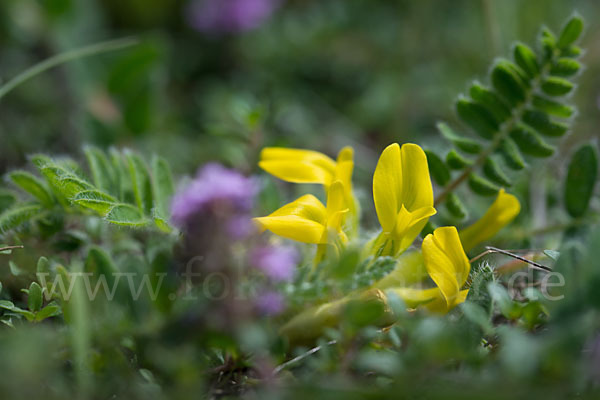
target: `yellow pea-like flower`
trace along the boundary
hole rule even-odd
[[[322,153],[310,150],[273,147],[264,148],[260,155],[259,167],[274,176],[285,181],[295,183],[314,183],[323,185],[327,193],[335,181],[340,181],[344,190],[344,199],[350,215],[352,216],[351,225],[348,230],[353,233],[357,233],[359,206],[353,194],[352,185],[352,177],[354,165],[354,152],[351,147],[347,146],[339,151],[336,161]]]
[[[435,214],[433,192],[426,156],[423,150],[417,144],[405,144],[401,147],[396,142],[386,148],[382,153],[377,164],[373,178],[373,197],[378,218],[382,228],[382,233],[371,243],[371,250],[374,255],[386,255],[395,256],[400,254],[408,248],[424,227],[429,217]]]
[[[470,270],[470,264],[462,245],[456,227],[439,227],[431,234],[427,235],[423,241],[421,251],[407,252],[399,259],[397,268],[388,275],[374,284],[375,289],[390,290],[403,299],[408,306],[413,308],[425,304],[431,310],[445,312],[464,301],[469,290],[461,290],[466,283]],[[428,275],[437,287],[424,289],[413,286],[417,283],[422,282]]]
[[[465,251],[469,251],[479,244],[491,238],[499,231],[513,220],[520,213],[520,204],[517,198],[513,195],[507,193],[501,188],[495,201],[480,219],[468,227],[460,231],[460,238]]]
[[[281,329],[281,333],[294,342],[308,342],[319,336],[329,327],[335,327],[341,322],[346,308],[352,302],[380,305],[380,313],[372,323],[382,326],[390,325],[395,322],[394,314],[388,303],[388,294],[393,293],[402,299],[408,308],[425,307],[431,311],[444,313],[466,300],[468,289],[463,289],[470,271],[470,264],[464,251],[455,227],[438,228],[424,239],[422,251],[413,251],[403,254],[398,261],[398,268],[391,273],[368,288],[361,291],[351,293],[339,299],[311,307],[294,317]],[[434,281],[435,287],[425,289],[418,287],[417,283],[422,283],[428,276]]]
[[[348,212],[344,198],[344,188],[341,181],[335,181],[330,186],[327,199],[327,206],[323,205],[314,195],[305,195],[282,207],[265,217],[254,218],[255,222],[263,229],[269,230],[277,235],[300,242],[323,245],[328,244],[345,244],[348,240],[342,228],[343,215]]]

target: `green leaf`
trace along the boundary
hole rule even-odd
[[[466,301],[460,305],[460,307],[464,315],[467,319],[481,328],[484,332],[488,334],[494,331],[494,328],[490,320],[490,315],[479,305],[470,301]]]
[[[492,181],[500,185],[507,187],[512,185],[511,181],[504,172],[498,164],[493,158],[489,157],[484,161],[483,167],[483,171],[486,177]]]
[[[576,41],[582,33],[584,25],[583,19],[579,16],[575,15],[569,20],[561,32],[558,39],[557,46],[561,49],[565,49]]]
[[[26,310],[20,308],[15,306],[11,311],[18,314],[23,316],[30,322],[34,321],[35,317],[35,315],[33,312]]]
[[[50,271],[50,264],[49,260],[45,257],[41,256],[38,260],[36,269],[37,273],[49,273]]]
[[[9,173],[10,179],[19,187],[33,196],[40,201],[40,203],[46,206],[51,206],[54,202],[52,196],[43,183],[38,178],[26,171],[13,171]]]
[[[17,276],[19,276],[25,274],[26,272],[21,269],[14,261],[10,260],[9,263],[9,269],[12,275]]]
[[[19,226],[28,221],[38,216],[42,213],[42,208],[38,205],[24,205],[26,206],[14,207],[7,210],[0,215],[0,233],[4,233]]]
[[[493,138],[493,137],[498,130],[499,126],[493,115],[484,107],[479,104],[470,101],[465,98],[459,98],[456,104],[456,110],[458,115],[462,121],[477,133],[484,138],[489,139]]]
[[[536,157],[550,157],[554,152],[554,148],[543,141],[543,139],[534,131],[524,125],[519,125],[510,132],[510,136],[515,142],[521,151],[526,154]]]
[[[141,213],[139,209],[128,204],[117,204],[111,209],[105,217],[105,221],[119,225],[134,227],[141,227],[146,225],[147,221]]]
[[[542,91],[548,95],[553,96],[562,96],[567,94],[574,88],[574,84],[567,80],[563,78],[558,77],[550,76],[543,81],[541,85]]]
[[[513,64],[506,60],[500,60],[492,70],[491,75],[491,79],[492,85],[497,92],[501,95],[511,104],[515,106],[525,101],[526,97],[526,85],[521,78],[515,71]]]
[[[124,164],[123,159],[120,153],[114,148],[110,148],[109,152],[110,156],[110,161],[112,168],[114,172],[114,178],[116,190],[116,194],[121,201],[125,202],[129,201],[128,196],[131,186],[130,177],[127,168]],[[133,195],[132,198],[133,201]]]
[[[497,121],[502,122],[508,119],[511,115],[511,110],[503,100],[496,93],[480,84],[476,81],[470,88],[469,93],[471,97],[475,102],[480,104],[490,111],[496,119]]]
[[[13,249],[9,248],[10,247],[9,245],[4,243],[0,243],[0,250],[0,254],[8,255],[11,254]]]
[[[427,159],[429,170],[435,182],[441,186],[445,186],[451,179],[450,172],[442,159],[438,156],[434,152],[429,150],[425,150],[425,152]]]
[[[522,120],[528,125],[533,128],[540,133],[547,136],[554,137],[559,137],[565,134],[569,127],[565,124],[553,122],[550,118],[548,114],[542,111],[534,110],[526,110],[523,115]]]
[[[114,207],[116,203],[118,203],[117,199],[103,192],[96,190],[88,190],[77,193],[73,199],[73,202],[83,207],[91,209],[95,211],[104,216]]]
[[[569,48],[565,49],[562,51],[562,55],[565,57],[577,58],[582,55],[583,51],[580,47],[576,46],[569,46]]]
[[[7,190],[1,189],[0,190],[0,213],[11,207],[16,201],[17,199],[14,193],[11,192]]]
[[[164,216],[160,215],[155,212],[153,216],[154,221],[157,227],[162,231],[166,233],[169,233],[173,231],[173,227],[172,227]]]
[[[153,202],[151,178],[146,165],[138,155],[128,151],[125,154],[127,161],[136,203],[141,211],[145,214],[150,214],[152,208]]]
[[[544,27],[541,32],[540,40],[542,47],[544,51],[544,56],[546,60],[550,60],[554,54],[554,50],[556,47],[556,37],[548,28]]]
[[[472,161],[467,159],[458,153],[453,149],[447,153],[446,158],[446,163],[450,168],[458,170],[463,169],[471,165],[472,165]]]
[[[93,185],[79,178],[74,175],[64,177],[59,180],[59,187],[62,195],[71,200],[79,193],[83,191],[88,191],[94,189]]]
[[[525,88],[529,88],[531,87],[530,78],[520,67],[515,64],[511,62],[507,61],[506,66],[511,69],[514,74],[520,78],[521,83]]]
[[[551,68],[550,73],[552,75],[564,77],[569,77],[575,75],[581,69],[581,64],[577,61],[573,59],[569,58],[559,58],[556,62]]]
[[[0,308],[5,309],[11,311],[15,308],[15,304],[10,301],[6,300],[0,300]]]
[[[84,150],[90,169],[95,186],[108,193],[115,193],[116,189],[113,176],[114,172],[110,163],[104,153],[95,147],[87,146]]]
[[[491,196],[496,195],[500,188],[485,178],[477,174],[473,173],[469,175],[468,184],[472,191],[480,195],[485,196]]]
[[[536,95],[534,95],[532,101],[532,105],[536,108],[547,113],[558,117],[567,118],[571,117],[574,113],[574,108],[556,101],[552,100]]]
[[[526,45],[522,43],[517,43],[514,48],[513,53],[514,59],[516,63],[529,77],[529,78],[533,78],[539,75],[540,71],[536,55],[532,49]]]
[[[513,301],[505,288],[501,284],[494,282],[490,282],[487,287],[492,299],[506,318],[513,320],[517,318],[521,315],[519,306]]]
[[[452,192],[447,197],[446,202],[446,207],[449,213],[455,217],[461,220],[467,217],[467,211],[463,204],[459,198],[456,194]]]
[[[40,278],[43,276],[48,285],[49,283],[48,277],[49,277],[51,272],[49,260],[46,257],[42,256],[38,259],[36,273],[39,282],[43,282],[44,281]]]
[[[81,191],[94,189],[93,185],[84,180],[73,171],[52,161],[46,161],[38,167],[41,173],[48,181],[57,195],[69,199],[73,197]]]
[[[45,307],[35,314],[35,320],[36,322],[40,322],[48,318],[60,315],[61,313],[61,308],[56,304],[50,304]]]
[[[548,249],[547,249],[543,251],[546,256],[555,261],[557,261],[560,256],[560,252],[554,250]]]
[[[446,123],[440,122],[436,125],[438,129],[444,138],[448,140],[461,150],[467,153],[474,154],[478,154],[481,150],[481,145],[476,141],[472,139],[460,136],[453,131]]]
[[[158,215],[166,217],[169,213],[169,207],[171,198],[175,191],[170,168],[168,162],[162,158],[158,157],[154,157],[152,161],[152,168],[155,208],[158,211]]]
[[[598,174],[598,157],[595,147],[591,144],[585,144],[576,151],[572,157],[568,169],[564,192],[565,206],[569,215],[575,218],[583,216],[587,210],[591,199]]]
[[[32,282],[29,288],[28,295],[28,306],[30,311],[35,312],[40,310],[43,303],[42,290],[41,286],[36,282]]]

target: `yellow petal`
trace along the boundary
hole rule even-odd
[[[329,157],[319,152],[309,150],[268,147],[261,151],[259,166],[267,172],[283,180],[295,183],[319,183],[328,186],[331,182],[336,172],[336,162]]]
[[[313,244],[320,243],[324,235],[325,228],[326,227],[316,222],[301,217],[288,215],[288,216],[259,217],[254,219],[263,229],[267,229],[276,234],[285,238],[305,243],[311,243]]]
[[[399,144],[395,143],[385,148],[378,161],[373,178],[373,195],[377,215],[384,232],[391,232],[395,224],[397,215],[400,210],[399,203],[399,199],[402,189],[402,177],[400,153],[400,149]]]
[[[342,149],[338,154],[336,162],[335,175],[335,180],[340,180],[342,183],[347,193],[351,193],[352,189],[352,177],[354,165],[353,157],[355,153],[351,147],[347,146]]]
[[[470,269],[470,264],[463,249],[457,232],[455,227],[442,227],[435,230],[433,234],[429,234],[424,240],[422,245],[422,249],[425,266],[430,276],[442,292],[448,306],[453,305],[459,294],[459,290],[464,284],[468,276]]]
[[[436,213],[436,210],[430,206],[423,207],[411,212],[409,211],[402,205],[397,217],[395,226],[393,231],[392,236],[397,243],[396,244],[397,253],[402,253],[411,245],[424,227],[427,222],[428,218]]]
[[[288,204],[283,206],[269,215],[269,217],[276,216],[297,216],[314,221],[322,225],[325,225],[327,217],[326,208],[315,196],[308,194],[310,195],[305,195]]]
[[[404,144],[401,149],[398,144],[394,143],[386,148],[381,155],[376,168],[373,179],[373,194],[377,215],[384,232],[392,232],[396,223],[398,214],[403,206],[408,212],[413,212],[424,207],[433,207],[433,192],[425,153],[420,147],[414,144]]]
[[[326,212],[328,220],[334,215],[338,214],[338,213],[347,211],[348,207],[347,207],[345,199],[345,193],[343,185],[341,181],[337,180],[330,187],[328,191]],[[331,226],[331,225],[328,221],[328,225]]]
[[[465,251],[469,251],[482,242],[491,238],[501,229],[512,221],[520,213],[520,204],[517,198],[501,189],[496,199],[481,219],[470,226],[460,231],[460,238]]]
[[[407,210],[412,212],[423,207],[432,207],[434,201],[433,196],[433,192],[426,155],[422,149],[416,144],[407,143],[403,145],[401,150],[402,168],[402,194],[400,200]]]
[[[286,238],[306,243],[320,243],[323,239],[326,228],[327,216],[326,208],[317,198],[312,195],[306,195],[280,208],[268,216],[253,219],[261,228],[267,229],[276,234]]]

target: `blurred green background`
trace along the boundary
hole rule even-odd
[[[181,0],[3,0],[0,4],[0,80],[6,81],[26,68],[56,53],[103,40],[132,36],[141,40],[138,46],[73,62],[34,78],[0,101],[0,174],[25,163],[27,155],[36,152],[79,154],[80,144],[127,147],[158,153],[173,162],[175,173],[191,172],[205,160],[217,159],[244,169],[252,169],[261,146],[277,144],[318,149],[333,155],[342,145],[351,144],[357,148],[357,179],[369,179],[380,150],[390,142],[417,141],[424,145],[443,146],[435,135],[435,122],[441,119],[454,121],[453,101],[474,77],[483,79],[492,60],[499,55],[507,55],[516,37],[531,43],[544,22],[555,31],[575,9],[589,21],[581,46],[588,49],[583,61],[588,67],[579,81],[575,102],[580,109],[573,133],[563,148],[568,152],[570,142],[594,135],[598,126],[600,35],[596,22],[600,16],[600,6],[593,0],[411,1],[320,1],[298,0],[283,1],[253,29],[232,32],[198,31],[190,23],[190,2]]]

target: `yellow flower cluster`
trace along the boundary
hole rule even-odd
[[[389,290],[402,298],[409,307],[424,305],[431,310],[445,312],[465,300],[468,290],[463,290],[470,271],[470,263],[465,253],[481,242],[490,238],[513,219],[520,212],[520,204],[515,197],[501,190],[493,204],[481,219],[459,233],[455,227],[441,227],[425,237],[420,250],[407,251],[427,223],[429,217],[435,214],[433,191],[426,156],[423,150],[416,144],[405,144],[401,147],[395,143],[385,148],[380,157],[373,176],[373,197],[376,211],[382,231],[365,245],[366,254],[372,256],[390,256],[398,258],[397,268],[367,290]],[[316,151],[281,148],[265,148],[261,154],[259,165],[262,169],[283,180],[296,183],[318,183],[324,186],[327,201],[325,206],[313,195],[305,195],[266,216],[254,219],[260,227],[283,237],[305,243],[317,244],[317,264],[331,249],[336,255],[358,232],[359,207],[352,190],[352,175],[354,164],[352,148],[346,147],[340,151],[336,160]],[[435,287],[423,289],[414,285],[422,283],[428,277],[435,283]],[[331,310],[320,305],[320,310]]]

